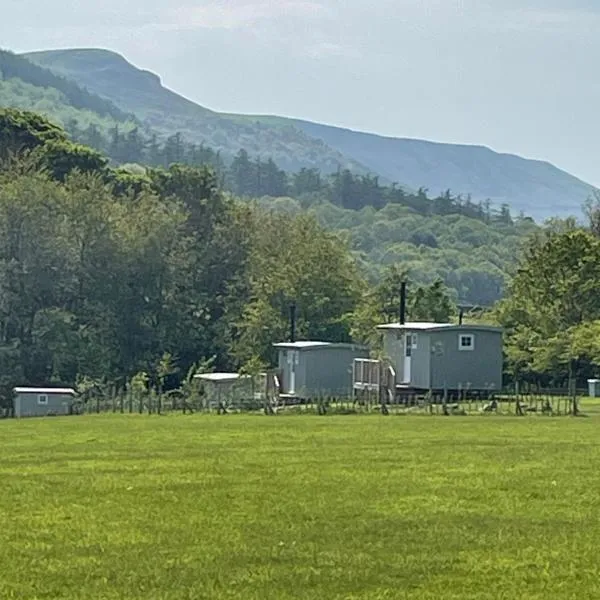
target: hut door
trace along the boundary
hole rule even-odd
[[[405,335],[404,354],[403,381],[403,383],[410,383],[411,379],[411,365],[413,342],[412,335],[408,333]]]
[[[296,369],[299,362],[299,353],[296,349],[296,351],[288,351],[289,377],[289,385],[288,394],[295,394],[296,380]]]

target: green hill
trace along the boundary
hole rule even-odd
[[[580,212],[581,205],[592,192],[591,186],[546,162],[525,159],[515,155],[496,153],[487,147],[437,143],[419,140],[390,138],[302,121],[294,121],[295,125],[308,135],[322,140],[331,147],[355,158],[360,162],[389,180],[400,182],[415,189],[424,186],[435,194],[449,188],[456,193],[471,193],[475,200],[489,198],[496,206],[505,203],[534,217],[539,218],[571,212]]]
[[[72,80],[62,77],[47,69],[41,67],[23,57],[0,49],[0,106],[14,107],[44,114],[63,127],[72,122],[77,122],[81,129],[94,125],[101,131],[106,131],[118,124],[124,130],[137,126],[144,128],[134,115],[119,108],[110,101],[90,92]]]
[[[322,141],[309,136],[290,123],[282,127],[273,127],[252,121],[233,119],[202,107],[163,87],[158,76],[134,67],[118,54],[103,50],[89,50],[83,49],[32,53],[25,56],[56,73],[69,77],[95,94],[109,99],[124,110],[133,113],[154,131],[164,136],[180,131],[188,141],[205,144],[221,151],[225,158],[231,158],[243,147],[253,156],[272,157],[280,167],[288,171],[295,171],[304,166],[317,167],[326,172],[332,172],[340,168],[349,168],[356,172],[368,172],[366,168],[351,158],[330,148]]]
[[[484,147],[434,143],[420,140],[388,138],[303,121],[274,117],[219,114],[192,102],[165,88],[155,74],[134,67],[121,56],[106,50],[78,49],[28,53],[27,57],[38,64],[72,79],[92,92],[110,100],[121,109],[133,113],[149,126],[166,136],[180,130],[191,141],[205,143],[219,150],[227,157],[244,147],[251,155],[273,158],[284,170],[295,171],[302,167],[315,167],[327,173],[342,168],[349,168],[356,172],[372,172],[389,182],[396,182],[410,189],[426,188],[435,194],[449,188],[455,193],[472,196],[474,200],[490,200],[497,205],[508,202],[514,212],[523,211],[537,218],[580,213],[581,206],[593,190],[591,186],[547,163],[529,160],[512,155],[500,154]]]

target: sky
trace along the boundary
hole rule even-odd
[[[311,0],[60,0],[2,0],[0,46],[17,52],[70,47],[98,47],[117,51],[138,67],[160,74],[164,85],[209,108],[218,111],[289,116],[396,137],[411,137],[446,142],[486,145],[495,150],[549,161],[592,184],[600,185],[600,123],[600,77],[596,74],[600,58],[600,0]]]

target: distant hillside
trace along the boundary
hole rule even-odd
[[[536,218],[573,212],[579,213],[583,202],[590,196],[593,187],[546,162],[525,159],[514,155],[497,153],[485,147],[436,143],[421,140],[392,138],[357,132],[304,121],[294,121],[295,125],[307,134],[322,140],[331,147],[354,158],[391,181],[397,181],[416,189],[423,185],[435,194],[450,188],[454,193],[471,194],[475,200],[488,198],[496,205],[505,203]]]
[[[93,124],[101,130],[106,130],[118,124],[125,130],[133,124],[142,126],[133,115],[119,108],[109,100],[89,92],[85,87],[79,85],[73,80],[60,76],[49,70],[41,67],[20,56],[5,50],[0,50],[0,105],[39,112],[47,115],[60,125],[64,126],[71,120],[75,120],[83,127]]]
[[[539,219],[555,215],[579,214],[583,203],[593,190],[591,186],[547,163],[494,152],[484,147],[434,143],[420,140],[388,138],[308,122],[282,118],[219,114],[196,104],[163,87],[157,75],[136,68],[119,55],[105,50],[84,49],[37,52],[25,55],[32,61],[57,73],[72,79],[92,92],[108,99],[124,111],[133,113],[148,126],[165,135],[180,131],[191,141],[203,142],[230,157],[243,147],[252,155],[272,157],[279,166],[288,171],[295,171],[302,167],[316,167],[327,173],[345,167],[359,173],[371,172],[380,175],[383,181],[396,182],[410,189],[426,188],[435,194],[449,188],[456,194],[471,195],[474,201],[490,199],[494,205],[508,203],[514,212],[522,211]]]
[[[316,167],[326,172],[333,172],[340,168],[349,168],[356,172],[367,173],[367,169],[352,158],[330,148],[320,140],[308,136],[291,123],[283,127],[270,127],[251,121],[242,121],[225,116],[202,107],[163,87],[159,77],[149,72],[136,68],[119,55],[108,51],[81,49],[29,53],[25,56],[40,65],[74,80],[92,92],[110,100],[125,111],[132,112],[156,132],[165,136],[179,131],[190,141],[208,145],[222,152],[225,157],[232,157],[243,147],[251,155],[265,158],[272,157],[280,167],[288,171],[295,171],[303,167]]]

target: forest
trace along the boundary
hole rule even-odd
[[[384,267],[374,283],[365,274],[352,239],[319,223],[325,213],[289,209],[275,209],[266,201],[250,200],[222,189],[222,174],[211,165],[172,164],[135,171],[116,166],[98,151],[71,141],[65,132],[37,114],[8,109],[0,111],[0,394],[6,401],[13,385],[112,383],[123,385],[139,372],[147,373],[152,382],[175,383],[197,364],[206,368],[253,370],[273,363],[273,343],[287,338],[289,305],[297,305],[299,338],[373,343],[376,348],[375,325],[396,317],[400,280],[409,279],[408,317],[412,319],[447,320],[456,315],[456,296],[438,277],[426,284],[415,280],[407,263],[396,259]],[[600,354],[600,212],[597,201],[589,201],[587,224],[556,220],[530,234],[502,300],[478,317],[506,327],[506,378],[557,384],[593,374]],[[359,212],[330,202],[330,209],[360,215],[365,210],[380,214],[397,209],[399,223],[419,215],[406,204],[362,208]],[[421,219],[464,219],[464,215],[422,215]]]
[[[470,197],[454,196],[449,189],[432,198],[424,187],[413,192],[395,184],[382,186],[379,176],[367,174],[357,174],[347,169],[340,169],[334,174],[324,174],[315,168],[304,168],[294,173],[288,173],[278,167],[272,158],[251,157],[243,148],[229,161],[221,153],[206,145],[187,142],[181,131],[169,136],[163,142],[155,135],[148,136],[137,127],[120,128],[117,124],[105,133],[96,124],[90,124],[85,129],[80,128],[76,120],[68,120],[65,128],[74,140],[102,152],[119,164],[139,164],[165,168],[174,163],[194,166],[209,165],[215,170],[223,187],[240,197],[258,198],[266,196],[273,197],[291,196],[300,200],[305,207],[323,200],[344,208],[358,210],[367,206],[380,209],[390,203],[401,204],[423,215],[440,215],[459,214],[489,223],[496,222],[510,224],[514,221],[507,203],[494,210],[489,202],[473,202]]]
[[[146,166],[165,168],[172,164],[195,166],[209,165],[213,168],[222,190],[237,197],[258,202],[264,208],[288,214],[310,213],[326,229],[340,233],[348,238],[352,250],[361,267],[361,273],[373,283],[380,279],[386,267],[402,261],[416,282],[427,285],[442,278],[456,301],[490,306],[501,297],[516,261],[519,245],[538,227],[532,219],[522,214],[512,216],[509,205],[493,207],[490,202],[475,202],[468,196],[455,195],[448,189],[433,197],[426,189],[411,191],[395,184],[385,185],[374,175],[354,173],[344,168],[328,175],[306,167],[295,173],[286,173],[270,158],[251,157],[243,148],[229,161],[210,147],[186,142],[181,132],[171,135],[161,142],[155,135],[148,137],[135,127],[123,131],[116,125],[104,134],[94,123],[81,129],[75,120],[69,120],[66,127],[72,138],[107,155],[114,164],[136,173],[143,173]]]

